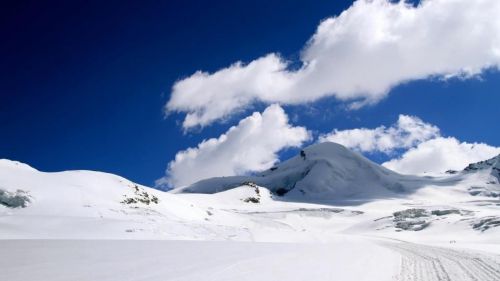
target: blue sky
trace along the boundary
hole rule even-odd
[[[171,100],[172,86],[200,70],[213,73],[238,61],[245,64],[271,53],[278,53],[283,60],[290,62],[287,72],[301,68],[301,54],[322,20],[337,15],[351,7],[353,1],[316,1],[311,4],[304,1],[178,1],[127,3],[120,1],[58,1],[52,2],[24,1],[2,9],[0,28],[3,42],[0,46],[2,57],[0,81],[0,157],[24,162],[44,171],[87,169],[115,173],[149,186],[165,175],[165,169],[179,151],[196,146],[205,139],[216,138],[254,112],[262,114],[272,102],[257,99],[212,122],[186,129],[182,125],[186,112],[176,109],[165,117],[164,106]],[[339,100],[338,96],[327,96],[307,102],[278,102],[288,118],[288,126],[304,128],[310,135],[264,145],[268,158],[254,160],[263,168],[275,159],[275,154],[285,158],[296,152],[300,146],[317,141],[318,136],[332,131],[393,126],[401,114],[417,118],[426,124],[440,128],[439,136],[419,139],[408,145],[394,146],[386,150],[356,148],[372,159],[381,163],[396,158],[430,139],[452,137],[463,143],[484,143],[493,149],[500,147],[498,117],[500,74],[497,70],[498,62],[493,55],[490,62],[480,58],[480,63],[489,63],[487,70],[475,73],[474,77],[444,79],[441,75],[411,79],[392,85],[377,102],[354,110],[346,109],[350,101]],[[493,152],[465,153],[472,161]],[[356,78],[363,82],[370,75],[368,71]],[[238,168],[228,167],[229,171],[252,172]],[[234,155],[233,151],[223,151],[220,155]],[[481,52],[483,45],[472,46]],[[423,42],[430,46],[437,42]]]

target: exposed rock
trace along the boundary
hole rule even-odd
[[[130,186],[133,188],[135,197],[128,197],[124,194],[125,198],[121,203],[126,204],[133,204],[142,203],[147,205],[154,204],[152,203],[157,204],[159,203],[159,199],[155,196],[150,194],[143,189],[141,187],[140,189],[138,185],[132,185],[134,186]]]
[[[500,226],[500,217],[491,216],[489,217],[484,217],[479,220],[472,225],[473,229],[483,232],[491,228]]]
[[[441,216],[452,214],[461,214],[461,211],[457,209],[447,209],[443,210],[435,210],[431,211],[431,213],[432,215]]]
[[[468,189],[470,195],[475,196],[480,196],[491,197],[495,198],[500,197],[500,191],[495,191],[485,187],[473,186]]]
[[[9,208],[19,208],[17,207],[24,208],[28,206],[28,205],[31,201],[30,197],[28,193],[22,190],[18,190],[15,192],[10,192],[0,189],[0,204]]]
[[[498,160],[498,156],[487,160],[481,161],[474,163],[469,164],[465,169],[464,167],[464,171],[474,171],[489,168],[494,166]]]
[[[402,230],[419,231],[424,229],[430,225],[430,222],[428,222],[424,220],[417,220],[415,221],[402,221],[396,222],[395,227]]]
[[[244,182],[240,185],[245,185],[256,188],[257,186],[255,182],[250,181],[246,181]]]
[[[474,171],[490,169],[491,170],[490,174],[494,178],[496,183],[500,183],[500,155],[499,155],[495,157],[484,161],[482,161],[475,163],[470,164],[463,170],[466,172],[474,172]]]
[[[243,200],[243,201],[247,203],[260,203],[260,198],[254,197],[249,197]]]
[[[431,224],[426,219],[430,217],[430,213],[424,209],[408,209],[403,211],[393,212],[393,220],[395,228],[400,230],[419,231],[424,229]]]
[[[423,209],[412,208],[412,209],[403,210],[403,211],[394,212],[393,215],[395,219],[404,220],[402,219],[413,218],[427,217],[429,216],[429,212],[427,210]]]
[[[284,188],[279,188],[275,190],[276,195],[280,196],[284,196],[285,194],[289,192],[290,191]]]
[[[243,184],[255,189],[254,190],[256,195],[255,197],[250,197],[243,199],[244,202],[249,203],[260,203],[260,200],[261,196],[259,188],[255,183],[251,182],[245,182]]]

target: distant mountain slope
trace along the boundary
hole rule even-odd
[[[496,198],[500,198],[500,155],[493,158],[475,163],[469,164],[460,174],[464,179],[464,181],[472,182],[468,188],[469,194],[474,196],[478,196],[478,195]]]
[[[42,172],[18,162],[0,159],[0,230],[0,237],[5,235],[9,237],[10,230],[14,233],[22,232],[28,235],[43,236],[45,232],[51,237],[71,233],[70,237],[78,234],[104,237],[108,234],[118,232],[125,233],[125,230],[143,229],[149,220],[176,221],[174,220],[191,221],[201,220],[207,215],[191,203],[171,194],[136,184],[124,178],[114,175],[100,172],[88,171],[70,171],[50,173]]]
[[[307,147],[295,157],[257,175],[207,179],[169,193],[142,186],[115,175],[91,171],[41,172],[25,164],[8,160],[0,160],[0,239],[42,238],[47,239],[162,239],[272,241],[326,241],[342,233],[380,235],[417,241],[421,239],[448,241],[459,238],[471,241],[498,241],[500,226],[500,185],[498,181],[498,157],[470,165],[462,171],[435,177],[422,177],[401,175],[380,166],[338,144],[322,143]]]
[[[268,170],[253,176],[243,176],[212,178],[200,181],[190,186],[177,189],[173,193],[215,193],[236,187],[248,182],[252,182],[258,185],[266,187],[276,194],[294,198],[301,197],[331,199],[366,197],[391,196],[412,191],[423,179],[418,177],[402,175],[387,169],[350,150],[339,144],[328,142],[312,145],[302,150],[300,154]]]
[[[482,161],[475,163],[470,164],[462,171],[467,172],[486,171],[490,172],[488,173],[497,180],[497,183],[500,183],[500,155],[497,156],[492,158],[484,161]]]

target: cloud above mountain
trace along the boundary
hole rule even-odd
[[[380,152],[389,153],[397,149],[405,149],[413,147],[423,142],[436,137],[440,135],[439,128],[431,124],[423,122],[419,117],[404,115],[399,115],[398,122],[389,127],[382,126],[372,129],[360,128],[345,130],[334,130],[330,133],[319,135],[319,142],[329,141],[339,143],[349,148],[362,152],[372,152],[376,151]]]
[[[453,137],[439,137],[421,143],[405,152],[402,156],[384,163],[383,166],[392,170],[405,174],[416,174],[442,172],[449,170],[463,170],[468,164],[477,162],[488,159],[500,154],[500,147],[494,147],[484,143],[475,143],[461,142]]]
[[[311,138],[310,132],[303,127],[295,127],[291,125],[285,112],[279,105],[269,105],[262,113],[256,112],[240,121],[238,125],[232,127],[225,133],[216,138],[207,139],[199,143],[197,147],[192,147],[177,153],[174,160],[169,163],[165,176],[157,181],[157,185],[166,185],[172,187],[184,186],[206,178],[220,176],[230,176],[244,174],[248,172],[265,170],[273,166],[278,160],[277,153],[286,148],[300,146]]]
[[[452,77],[471,78],[489,68],[498,68],[500,64],[500,1],[494,0],[469,1],[465,0],[426,0],[415,6],[408,3],[383,0],[358,0],[349,8],[336,17],[328,18],[321,22],[303,49],[300,58],[301,67],[295,70],[290,68],[291,63],[276,53],[271,53],[247,63],[238,62],[212,73],[198,71],[173,85],[171,97],[166,106],[166,112],[181,112],[186,114],[183,123],[184,129],[207,125],[215,121],[229,116],[236,111],[244,109],[255,102],[290,104],[302,104],[315,101],[324,97],[331,96],[346,102],[353,108],[375,103],[387,96],[391,88],[408,81],[430,78],[448,79]]]
[[[398,121],[389,127],[381,126],[372,129],[366,128],[359,128],[344,130],[336,130],[319,136],[319,142],[331,141],[339,143],[351,149],[364,153],[384,153],[392,157],[398,151],[404,150],[401,155],[382,164],[387,168],[405,174],[420,174],[430,172],[444,172],[448,170],[461,170],[470,163],[476,162],[490,158],[500,154],[500,147],[496,147],[483,143],[474,143],[462,142],[453,137],[444,137],[437,126],[425,122],[415,116],[399,115]]]

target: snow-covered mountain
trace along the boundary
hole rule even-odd
[[[342,280],[370,280],[374,275],[379,280],[392,280],[391,274],[399,274],[398,280],[437,280],[446,274],[456,277],[448,280],[477,280],[469,276],[480,276],[478,280],[499,280],[500,259],[495,258],[500,252],[500,210],[499,157],[472,164],[461,171],[451,172],[438,177],[422,177],[401,175],[380,166],[338,144],[322,143],[305,148],[300,154],[266,171],[250,176],[216,178],[204,180],[187,187],[165,192],[137,184],[116,175],[91,171],[41,172],[25,164],[8,160],[0,160],[0,245],[18,255],[18,259],[0,255],[0,266],[6,265],[3,274],[14,280],[49,280],[32,278],[46,273],[47,267],[25,265],[34,259],[33,249],[56,262],[50,280],[67,280],[64,275],[57,274],[61,262],[71,272],[81,272],[82,276],[95,276],[84,267],[78,267],[80,260],[71,258],[75,250],[81,255],[89,255],[100,264],[101,256],[109,257],[108,262],[126,264],[116,276],[99,276],[99,280],[120,280],[139,273],[131,271],[137,260],[128,258],[131,254],[142,261],[141,267],[158,274],[146,280],[200,280],[206,273],[218,280],[250,280],[240,274],[251,267],[273,271],[272,261],[289,260],[287,270],[280,275],[289,280],[304,280],[303,270],[293,270],[304,266],[312,273],[319,267],[325,269],[316,280],[327,278],[326,272],[342,273]],[[106,239],[171,240],[166,245],[156,242],[137,244],[116,244],[89,242],[56,243],[67,239]],[[180,244],[172,240],[200,240],[274,242],[247,246],[243,244]],[[169,260],[174,267],[152,266],[150,253]],[[246,261],[228,269],[225,265],[238,257],[249,257]],[[491,252],[493,256],[464,252],[464,248]],[[5,239],[31,239],[29,243],[15,243]],[[201,271],[193,271],[188,260],[196,262]],[[30,268],[28,276],[17,275],[20,269]],[[302,255],[310,257],[314,264],[304,264]],[[256,280],[273,280],[267,273]],[[444,265],[437,269],[430,261],[438,261]],[[299,242],[316,242],[301,248]],[[294,242],[293,246],[284,246],[283,242]],[[351,265],[352,271],[341,271]],[[167,247],[167,252],[162,252],[159,247]],[[360,260],[365,270],[359,271]],[[33,239],[64,239],[50,241]],[[339,266],[332,267],[331,259]],[[148,253],[137,254],[147,248]]]
[[[71,171],[52,173],[41,172],[25,164],[8,160],[0,160],[0,230],[0,237],[124,237],[139,238],[150,237],[170,239],[230,239],[243,240],[254,239],[267,241],[275,238],[261,237],[256,234],[276,222],[275,216],[286,219],[291,215],[329,217],[333,216],[350,217],[334,227],[344,226],[344,231],[366,232],[392,230],[438,230],[443,218],[451,218],[449,222],[458,225],[469,233],[480,231],[498,231],[500,223],[499,205],[500,187],[498,179],[499,157],[469,165],[462,171],[437,177],[422,177],[402,175],[389,170],[342,146],[334,143],[320,143],[306,148],[298,155],[264,172],[251,176],[212,178],[167,193],[140,185],[115,175],[90,171]],[[267,227],[259,228],[254,224],[257,216],[258,221]],[[323,231],[327,226],[321,225],[316,228]],[[300,239],[311,239],[301,233]],[[446,215],[442,217],[433,213]]]
[[[467,188],[468,193],[473,196],[483,196],[493,198],[500,198],[500,155],[493,158],[487,160],[469,164],[467,167],[458,173],[460,177],[463,178],[462,182],[466,182],[470,185]]]
[[[497,156],[492,158],[484,161],[482,161],[475,163],[470,164],[463,170],[466,172],[472,172],[486,170],[490,171],[490,174],[496,178],[498,184],[498,180],[500,180],[500,155]]]
[[[189,186],[179,188],[172,191],[174,193],[203,193],[212,194],[244,185],[253,184],[267,188],[274,194],[289,200],[308,201],[321,199],[323,201],[337,202],[345,200],[360,199],[372,200],[395,197],[401,198],[418,191],[419,188],[431,186],[439,186],[459,192],[467,192],[471,195],[481,195],[493,197],[500,197],[499,185],[500,181],[500,156],[476,163],[472,163],[460,171],[448,171],[446,175],[431,177],[423,177],[399,174],[375,163],[361,155],[335,143],[325,142],[310,146],[301,151],[300,154],[263,172],[250,176],[219,177],[202,180]]]
[[[265,171],[252,176],[221,177],[203,180],[192,185],[174,190],[175,193],[214,193],[227,190],[250,182],[267,188],[275,194],[289,198],[302,199],[334,199],[396,196],[397,193],[405,193],[414,189],[416,177],[400,175],[377,164],[357,153],[349,150],[343,146],[332,142],[325,142],[310,146],[302,150],[300,154]]]
[[[71,171],[48,173],[39,171],[23,163],[2,159],[0,163],[0,230],[0,237],[11,237],[15,238],[32,237],[108,237],[110,232],[118,234],[124,231],[133,231],[138,228],[143,228],[147,220],[159,220],[153,226],[162,221],[185,221],[202,220],[205,212],[194,207],[192,202],[187,202],[176,196],[134,183],[117,175],[91,171]]]

